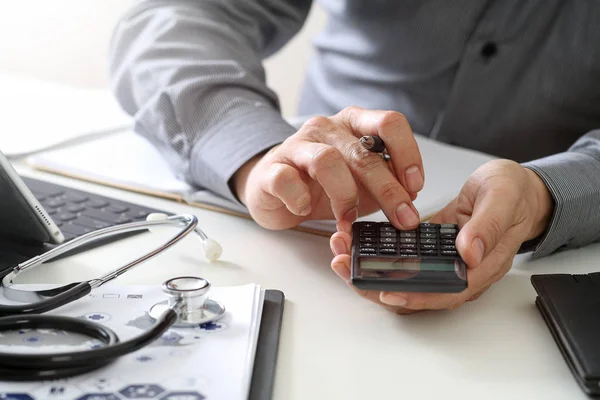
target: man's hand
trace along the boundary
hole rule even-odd
[[[352,222],[360,215],[366,215],[381,209],[392,223],[399,229],[408,229],[416,226],[419,222],[418,214],[412,203],[423,186],[424,180],[421,156],[409,124],[403,115],[397,112],[364,110],[356,107],[350,107],[329,118],[321,117],[312,118],[303,125],[299,131],[265,154],[248,162],[234,176],[235,191],[241,202],[245,204],[254,220],[262,226],[271,229],[285,229],[296,226],[306,220],[334,218],[338,221]],[[387,163],[377,154],[364,149],[359,142],[359,138],[365,135],[377,135],[382,138],[393,161]]]
[[[333,270],[363,297],[387,307],[399,313],[408,313],[420,310],[435,309],[453,309],[470,300],[477,298],[494,283],[501,279],[512,266],[513,259],[523,242],[536,238],[544,232],[549,222],[554,206],[552,196],[539,176],[534,172],[508,160],[500,160],[487,163],[478,169],[468,180],[457,197],[431,220],[435,223],[457,223],[461,229],[456,240],[456,248],[467,264],[468,287],[465,291],[455,294],[413,293],[396,293],[358,290],[350,284],[350,268],[351,224],[345,223],[338,224],[339,231],[331,237],[331,248],[335,255],[332,264]]]

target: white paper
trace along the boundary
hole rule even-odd
[[[34,400],[59,400],[89,398],[99,394],[107,395],[98,399],[144,398],[141,393],[156,394],[153,398],[167,399],[246,400],[249,392],[260,323],[264,293],[258,285],[249,284],[235,287],[214,287],[209,296],[225,305],[227,313],[216,323],[199,327],[170,329],[159,339],[146,347],[128,355],[101,370],[64,380],[28,383],[0,381],[0,399],[9,398],[11,393],[26,393]],[[87,319],[104,324],[115,331],[122,341],[142,333],[153,322],[147,314],[151,306],[166,299],[159,286],[115,286],[101,287],[93,291],[91,295],[49,313]],[[82,340],[81,336],[50,330],[37,330],[5,333],[0,336],[0,351],[52,352],[65,349],[90,348],[98,343]],[[36,288],[40,285],[21,285],[21,287]],[[137,397],[131,397],[131,393],[137,393]]]
[[[178,179],[169,167],[165,159],[149,141],[131,131],[115,134],[90,142],[30,157],[28,161],[32,167],[47,168],[90,178],[113,185],[124,185],[145,190],[182,194],[186,202],[195,202],[209,205],[231,211],[248,214],[245,208],[206,190],[195,190],[186,183]],[[422,136],[416,136],[423,161],[425,176],[425,186],[414,203],[421,217],[429,216],[442,208],[456,196],[467,179],[479,166],[494,158],[486,154],[441,143]],[[330,220],[304,222],[302,226],[324,232],[335,232],[335,222]],[[364,220],[383,221],[387,220],[382,211],[360,218]]]
[[[131,126],[131,118],[122,110],[111,92],[104,89],[86,89],[73,87],[56,83],[6,74],[0,74],[0,107],[3,111],[0,126],[0,151],[10,158],[20,157],[51,148],[87,138],[125,129]]]

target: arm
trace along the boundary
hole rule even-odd
[[[568,151],[523,164],[527,168],[537,173],[550,192],[554,200],[554,210],[547,228],[541,237],[528,245],[524,246],[523,250],[533,250],[533,257],[542,257],[561,250],[579,247],[600,240],[600,130],[595,130],[585,135],[570,147]]]
[[[116,96],[122,107],[135,118],[135,130],[146,137],[161,151],[177,174],[194,185],[203,187],[232,200],[237,200],[230,188],[230,181],[234,173],[252,157],[285,140],[295,129],[284,121],[280,115],[277,97],[266,85],[261,59],[277,51],[302,27],[310,8],[311,0],[206,0],[202,1],[168,0],[141,0],[121,19],[114,32],[110,55],[110,75]]]

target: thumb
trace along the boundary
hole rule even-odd
[[[462,227],[456,240],[457,249],[469,267],[474,268],[478,267],[484,257],[498,245],[507,231],[510,229],[513,223],[515,208],[515,203],[501,193],[496,190],[491,190],[484,192],[480,191],[474,205],[471,217],[467,223]]]

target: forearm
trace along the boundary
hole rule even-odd
[[[277,97],[266,85],[261,59],[281,46],[301,27],[311,2],[221,0],[217,1],[146,1],[139,2],[120,22],[112,39],[110,73],[116,96],[125,110],[135,117],[136,131],[146,137],[157,146],[180,176],[192,184],[210,189],[221,195],[232,198],[228,183],[236,170],[256,154],[282,141],[295,130],[280,117]]]
[[[534,257],[539,257],[551,254],[557,251],[579,247],[600,240],[600,129],[589,133],[576,142],[567,152],[558,154],[524,164],[524,166],[536,172],[543,181],[552,195],[554,203],[552,215],[545,230],[532,247]]]

